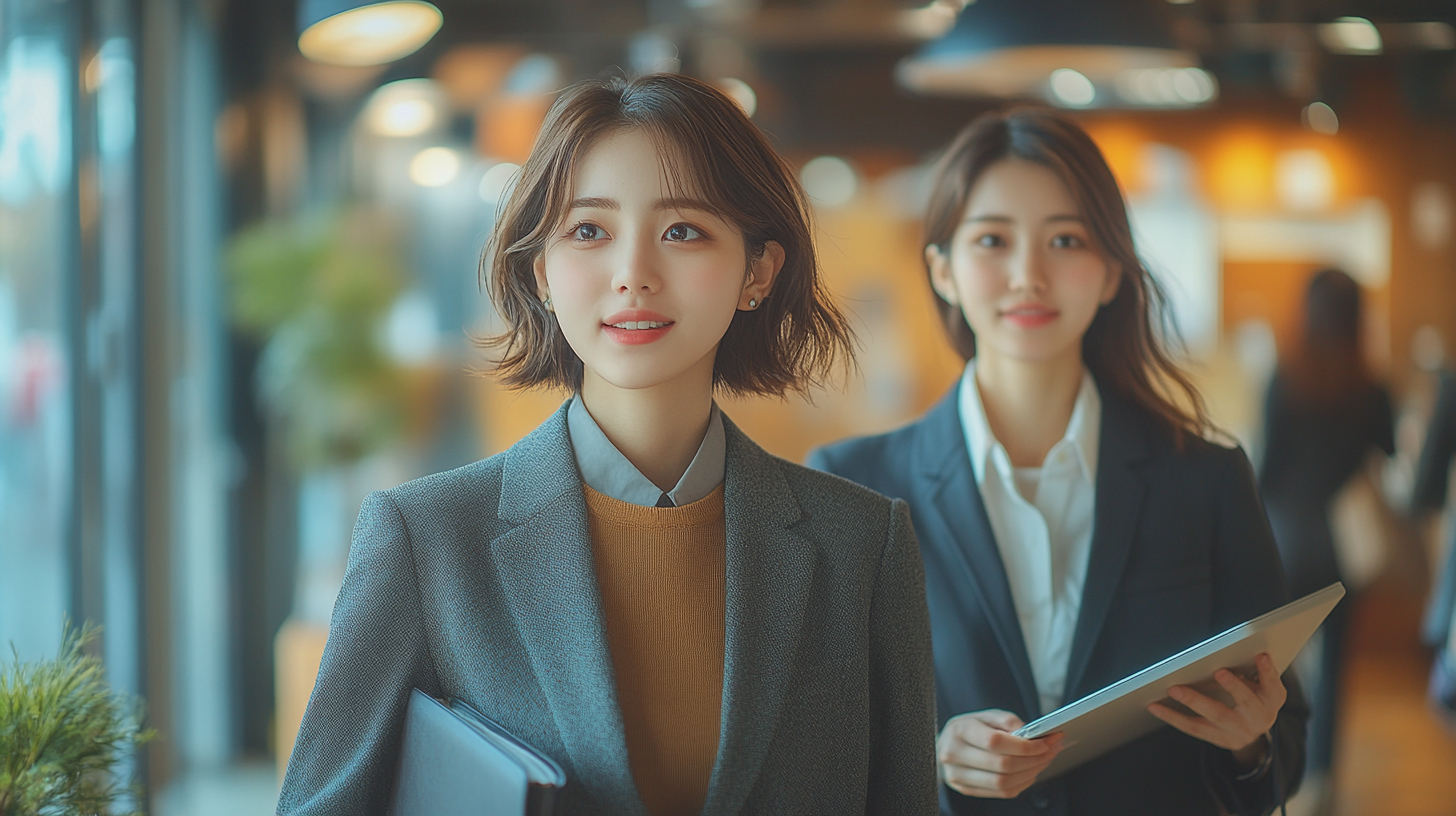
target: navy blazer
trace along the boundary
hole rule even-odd
[[[365,816],[383,814],[391,792],[409,689],[464,701],[558,761],[568,774],[557,811],[575,816],[647,816],[629,765],[590,542],[588,519],[563,407],[531,434],[491,459],[370,495],[361,510],[319,674],[290,759],[277,810],[286,816]],[[907,508],[851,483],[772,457],[725,418],[726,631],[720,742],[702,816],[778,813],[927,815],[935,809],[933,685],[923,574]]]
[[[1192,438],[1179,450],[1164,423],[1103,391],[1093,538],[1083,598],[1070,655],[1065,698],[1071,702],[1236,624],[1276,608],[1288,600],[1280,560],[1244,453]],[[960,418],[958,388],[920,420],[888,434],[848,440],[811,452],[808,463],[909,503],[925,566],[937,689],[938,728],[954,715],[985,709],[1007,709],[1029,722],[1043,714],[1004,568],[973,473]],[[1277,805],[1276,783],[1288,794],[1302,775],[1307,706],[1292,674],[1285,674],[1290,696],[1275,725],[1276,767],[1261,779],[1237,783],[1231,755],[1166,726],[1060,777],[1039,783],[1012,801],[964,797],[941,784],[941,812],[955,814],[1161,814],[1215,814],[1221,806],[1234,813],[1265,813]]]

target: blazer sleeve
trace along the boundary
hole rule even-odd
[[[437,695],[437,683],[423,630],[417,579],[406,525],[392,497],[378,491],[366,498],[355,526],[345,577],[334,610],[319,673],[289,763],[277,809],[279,816],[384,814],[392,790],[405,708],[412,687]]]
[[[1223,629],[1275,609],[1288,601],[1283,570],[1268,521],[1254,485],[1253,472],[1242,450],[1220,451],[1223,460],[1214,559],[1215,624]],[[1275,755],[1269,771],[1254,779],[1240,781],[1229,751],[1205,745],[1204,778],[1212,794],[1227,812],[1238,814],[1269,814],[1296,791],[1303,775],[1308,704],[1292,668],[1281,677],[1289,694],[1271,730],[1271,748]]]
[[[866,812],[876,814],[935,814],[938,808],[936,772],[934,756],[935,725],[934,677],[923,566],[907,503],[901,500],[892,501],[889,527],[875,583],[869,619],[872,746]]]

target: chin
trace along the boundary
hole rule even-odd
[[[685,372],[688,366],[682,365],[673,365],[660,361],[637,360],[625,365],[620,361],[599,367],[587,366],[602,380],[613,387],[624,390],[638,390],[652,388],[674,380]]]

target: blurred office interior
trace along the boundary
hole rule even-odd
[[[1396,399],[1397,455],[1381,465],[1379,482],[1392,514],[1378,576],[1357,601],[1343,735],[1329,783],[1336,814],[1456,814],[1456,733],[1424,699],[1431,654],[1417,636],[1431,577],[1445,556],[1441,517],[1405,515],[1437,378],[1456,340],[1456,6],[1442,0],[533,0],[354,3],[346,0],[0,0],[0,642],[28,661],[55,653],[67,618],[105,627],[96,647],[114,687],[142,697],[160,738],[134,758],[151,809],[162,814],[271,814],[280,772],[313,680],[357,507],[368,492],[502,451],[556,408],[563,394],[502,391],[475,339],[496,325],[476,278],[480,250],[555,91],[584,77],[677,70],[720,84],[796,166],[814,205],[823,270],[864,340],[857,374],[811,401],[725,401],[724,409],[770,451],[798,462],[813,445],[910,421],[944,393],[961,370],[936,321],[921,261],[919,215],[936,151],[978,113],[1018,100],[1060,107],[1093,134],[1125,188],[1141,251],[1169,291],[1188,366],[1209,397],[1216,421],[1258,458],[1263,388],[1297,328],[1301,292],[1315,270],[1338,265],[1361,283],[1366,299],[1365,354]]]

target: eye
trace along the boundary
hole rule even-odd
[[[599,240],[605,237],[605,232],[599,226],[589,223],[582,223],[575,226],[568,232],[567,237],[577,241],[582,241],[587,242]]]
[[[1078,249],[1086,247],[1086,242],[1079,236],[1072,234],[1061,234],[1054,237],[1051,242],[1052,248],[1065,249]]]
[[[1001,236],[994,233],[985,233],[975,238],[973,242],[976,246],[984,248],[995,248],[1004,247],[1006,243]]]
[[[696,240],[705,237],[703,233],[697,229],[687,224],[680,223],[675,224],[668,228],[664,234],[664,239],[673,242],[679,242]]]

